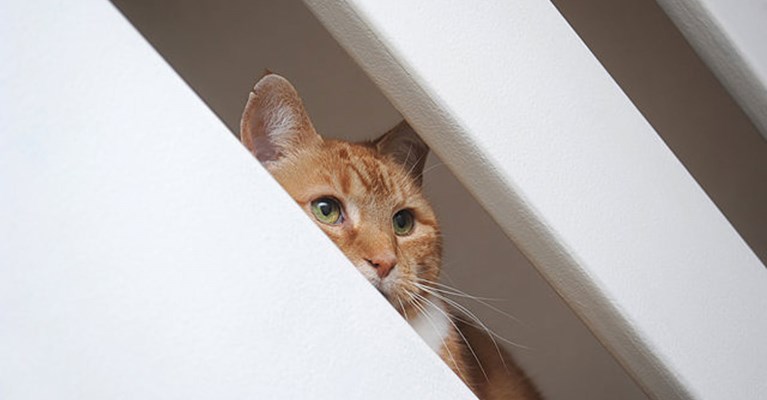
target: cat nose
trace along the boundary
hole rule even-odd
[[[397,256],[393,253],[382,253],[368,259],[365,259],[376,271],[379,277],[382,279],[388,276],[397,263]]]

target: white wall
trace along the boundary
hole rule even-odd
[[[660,398],[756,398],[767,389],[767,345],[762,339],[767,333],[767,274],[763,266],[549,2],[504,2],[478,3],[341,1],[332,3],[309,0],[308,4],[462,181],[473,192],[508,235],[513,238],[540,271],[652,396]]]
[[[0,355],[0,399],[203,398],[473,398],[470,393],[359,275],[193,93],[109,3],[101,1],[2,3],[0,84],[3,108],[0,126]]]

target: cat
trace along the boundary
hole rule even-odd
[[[405,121],[372,142],[354,143],[323,138],[315,130],[295,88],[283,77],[267,72],[251,90],[241,119],[240,140],[277,180],[310,217],[336,244],[367,279],[409,323],[423,339],[480,399],[540,399],[539,393],[509,355],[498,348],[487,334],[452,316],[437,283],[441,267],[441,234],[435,213],[421,190],[423,169],[429,149]]]

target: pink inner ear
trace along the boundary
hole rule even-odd
[[[253,139],[253,149],[251,151],[254,155],[260,162],[264,163],[277,160],[281,155],[279,148],[271,141],[270,141],[266,135],[258,136]]]
[[[376,147],[381,154],[386,154],[390,156],[399,163],[403,165],[414,178],[420,186],[422,179],[421,175],[426,159],[429,150],[427,145],[420,139],[412,128],[406,121],[402,122],[380,137],[376,142]]]
[[[279,131],[281,127],[275,123],[275,116],[281,112],[279,109],[279,103],[272,101],[268,98],[264,100],[264,95],[269,95],[269,93],[263,93],[259,96],[252,92],[249,97],[248,103],[242,117],[241,128],[242,141],[255,157],[262,163],[278,159],[280,155],[279,142]]]
[[[286,147],[292,146],[305,145],[304,141],[310,141],[319,138],[312,125],[304,108],[301,100],[294,88],[287,80],[274,73],[263,77],[255,86],[250,95],[241,119],[241,125],[240,138],[243,144],[263,163],[277,160],[285,153]]]

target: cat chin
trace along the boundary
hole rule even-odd
[[[368,279],[369,281],[384,298],[393,305],[395,304],[396,294],[396,289],[389,283],[382,281],[379,279]]]
[[[391,301],[390,298],[392,297],[391,294],[391,289],[380,280],[369,280],[369,281],[386,299]]]

